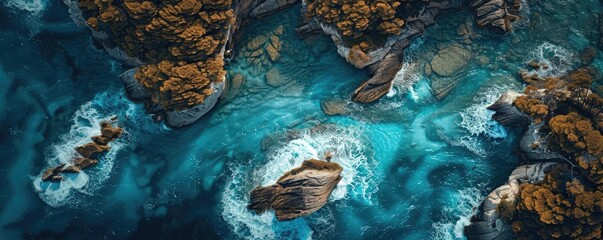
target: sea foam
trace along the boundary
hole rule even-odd
[[[362,129],[327,126],[325,130],[314,131],[310,129],[302,130],[299,138],[275,147],[267,152],[266,156],[267,162],[258,168],[248,165],[242,165],[231,166],[232,176],[228,182],[222,195],[222,215],[231,228],[239,237],[249,239],[275,239],[290,238],[292,233],[296,238],[307,239],[317,234],[324,234],[328,231],[334,231],[334,220],[327,205],[325,209],[306,217],[287,222],[278,222],[272,211],[266,212],[258,215],[246,209],[249,199],[248,194],[256,186],[274,184],[281,175],[295,167],[299,167],[304,160],[311,159],[322,159],[324,153],[328,151],[334,155],[331,161],[339,164],[343,167],[342,178],[330,196],[329,202],[350,198],[370,203],[372,194],[377,190],[374,177],[372,173],[375,163],[367,151],[362,135]]]
[[[77,154],[74,148],[87,143],[91,141],[91,137],[100,134],[100,122],[110,120],[114,115],[118,117],[117,126],[138,124],[143,130],[145,125],[140,122],[144,112],[133,103],[126,99],[123,94],[111,92],[104,92],[95,96],[93,100],[84,104],[75,112],[69,132],[59,137],[59,141],[52,144],[45,153],[45,159],[49,167],[70,163]],[[52,207],[66,206],[75,207],[82,205],[81,197],[93,195],[109,177],[115,163],[117,153],[124,147],[131,135],[126,126],[124,135],[109,144],[111,149],[99,158],[99,163],[76,174],[63,174],[64,178],[61,182],[42,182],[41,177],[45,169],[41,170],[40,174],[32,177],[34,187],[42,200]]]
[[[458,138],[458,144],[465,147],[475,154],[482,155],[486,154],[483,144],[479,138],[481,135],[491,139],[499,139],[507,137],[507,133],[502,125],[492,119],[493,111],[487,109],[487,107],[497,101],[500,96],[504,91],[505,87],[493,86],[475,96],[473,100],[473,104],[459,113],[461,120],[458,125],[468,133]]]
[[[476,210],[483,198],[483,193],[477,188],[466,188],[457,191],[453,198],[453,202],[451,206],[447,206],[443,208],[444,219],[438,222],[432,223],[432,239],[440,240],[461,239],[465,238],[463,233],[464,227],[468,226],[471,218],[475,213]]]
[[[572,69],[576,62],[575,54],[568,50],[562,47],[548,42],[545,42],[539,46],[531,52],[526,60],[526,63],[533,60],[537,61],[539,64],[548,66],[548,68],[541,68],[534,70],[530,71],[530,73],[535,73],[542,77],[559,76],[566,73]]]
[[[37,16],[47,8],[48,2],[45,0],[4,0],[4,5],[14,10],[23,11],[27,12],[33,16]]]

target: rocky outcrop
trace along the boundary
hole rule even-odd
[[[193,123],[199,119],[208,112],[215,106],[218,101],[224,90],[225,84],[224,82],[220,82],[216,83],[212,83],[211,87],[212,89],[212,94],[208,95],[202,104],[199,104],[189,109],[178,111],[170,111],[166,112],[165,122],[167,126],[174,127],[174,128],[183,127],[189,125]]]
[[[276,183],[272,185],[263,187],[256,187],[250,194],[250,202],[247,208],[259,214],[273,208],[279,221],[288,221],[299,217],[308,215],[316,211],[325,205],[331,193],[341,179],[342,167],[336,163],[311,159],[303,162],[302,166],[291,170],[278,179]]]
[[[511,91],[507,91],[493,104],[486,108],[495,112],[491,118],[504,126],[525,127],[529,125],[530,123],[529,115],[528,115],[517,108],[513,106],[513,102],[519,97],[524,95]]]
[[[123,129],[118,127],[114,127],[108,122],[104,121],[100,123],[100,135],[91,137],[91,142],[74,148],[78,155],[73,158],[71,162],[61,164],[57,166],[46,169],[41,177],[43,181],[61,181],[63,178],[60,173],[78,173],[83,169],[90,167],[98,163],[97,159],[99,155],[110,150],[109,143],[122,136],[123,132]]]
[[[475,20],[479,27],[488,27],[499,30],[503,32],[508,32],[512,30],[512,23],[519,19],[521,7],[521,0],[473,0],[469,2],[469,6],[474,10]]]
[[[447,1],[432,1],[418,4],[426,4],[420,7],[414,6],[416,8],[421,8],[421,11],[417,11],[415,16],[404,19],[404,26],[397,34],[387,37],[385,41],[375,48],[361,51],[350,46],[343,35],[335,27],[322,23],[314,24],[310,22],[299,28],[298,32],[307,33],[312,32],[316,29],[316,25],[320,26],[325,34],[330,35],[338,50],[338,53],[343,57],[351,64],[358,68],[363,68],[368,67],[374,75],[366,81],[354,91],[352,98],[354,101],[366,103],[376,101],[389,92],[396,74],[402,67],[402,56],[404,49],[410,45],[410,41],[415,37],[420,35],[424,32],[426,27],[434,24],[436,15],[449,10],[458,9],[463,6],[464,1],[460,0],[449,0]]]
[[[260,17],[268,15],[273,13],[277,11],[288,7],[294,4],[301,2],[301,0],[266,0],[266,1],[254,9],[250,14],[250,16],[255,17]]]
[[[546,173],[559,164],[550,162],[527,165],[517,167],[511,174],[506,184],[499,187],[490,193],[478,208],[478,213],[471,218],[470,223],[464,230],[465,235],[469,240],[515,239],[515,235],[511,227],[504,218],[503,214],[505,213],[502,208],[514,205],[518,197],[520,190],[520,184],[525,183],[537,183],[542,182]]]

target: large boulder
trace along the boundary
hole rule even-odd
[[[274,208],[276,216],[279,221],[288,221],[299,217],[308,215],[320,209],[327,201],[331,193],[341,179],[342,167],[336,163],[311,159],[303,162],[301,167],[293,169],[283,175],[275,184],[264,187],[256,187],[250,194],[250,202],[247,209],[253,210],[258,214]]]

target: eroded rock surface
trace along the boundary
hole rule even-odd
[[[250,194],[250,202],[247,209],[253,210],[258,214],[274,208],[276,216],[279,221],[288,221],[299,217],[308,215],[316,211],[325,205],[331,193],[341,179],[342,167],[336,163],[311,159],[303,162],[301,167],[293,169],[286,173],[273,185],[262,187],[256,187]]]
[[[43,181],[61,181],[63,178],[60,173],[78,173],[83,169],[90,167],[98,163],[97,159],[99,154],[109,151],[110,149],[109,143],[122,136],[123,132],[123,129],[119,127],[114,127],[108,122],[104,121],[100,123],[100,135],[98,135],[91,137],[91,142],[76,147],[75,150],[77,154],[70,163],[60,165],[46,169],[41,177]]]

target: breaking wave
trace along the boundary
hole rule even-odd
[[[37,16],[47,8],[48,2],[45,0],[5,0],[3,4],[7,7],[11,8],[11,9],[20,11],[24,11],[30,14],[30,15]]]
[[[507,133],[504,127],[492,119],[493,111],[487,109],[487,107],[496,102],[505,89],[504,87],[492,87],[478,94],[474,99],[474,104],[459,113],[461,117],[461,121],[458,125],[468,133],[468,134],[461,136],[458,141],[458,144],[467,148],[472,152],[479,155],[485,155],[486,153],[482,142],[479,138],[481,135],[491,139],[498,139],[507,137]]]
[[[451,206],[444,207],[443,212],[444,218],[443,220],[432,224],[432,239],[440,240],[461,239],[465,238],[463,233],[464,227],[469,225],[471,217],[474,215],[476,210],[483,198],[482,192],[477,188],[466,188],[457,191],[457,193],[453,198],[453,202]]]
[[[329,202],[352,198],[370,203],[372,194],[378,190],[372,173],[375,163],[368,155],[361,129],[337,127],[328,125],[323,129],[309,129],[301,130],[299,138],[268,150],[266,164],[258,168],[247,165],[231,166],[232,176],[228,182],[222,195],[222,216],[237,235],[242,238],[251,239],[278,239],[287,238],[306,239],[314,237],[318,234],[327,234],[334,229],[334,218],[328,209],[328,205],[323,209],[310,216],[287,222],[278,222],[272,211],[266,212],[258,215],[246,209],[249,199],[248,194],[256,186],[260,185],[264,186],[275,183],[281,175],[293,168],[299,167],[304,160],[311,159],[322,159],[323,154],[328,151],[334,155],[331,161],[339,164],[343,167],[342,178],[330,196]],[[253,172],[250,176],[248,172]]]
[[[529,54],[526,63],[533,60],[537,61],[541,65],[545,65],[549,67],[542,67],[539,69],[533,70],[529,73],[535,73],[542,77],[559,76],[570,71],[573,67],[575,63],[576,59],[574,54],[570,51],[560,46],[555,45],[548,42],[544,42]]]
[[[144,111],[124,97],[121,93],[105,92],[95,96],[93,100],[84,104],[75,112],[69,132],[59,137],[59,141],[51,145],[45,154],[48,167],[70,163],[77,154],[73,148],[90,142],[91,137],[100,134],[99,124],[103,121],[109,121],[113,116],[118,116],[117,126],[131,125],[135,122],[141,123],[144,116]],[[42,169],[40,174],[32,177],[34,187],[42,200],[52,207],[69,206],[75,207],[80,205],[82,196],[93,195],[109,177],[115,163],[117,154],[125,145],[132,134],[126,126],[124,135],[109,144],[111,148],[107,153],[98,158],[98,164],[82,171],[77,174],[62,174],[65,178],[59,182],[42,182],[41,177],[45,169]]]

